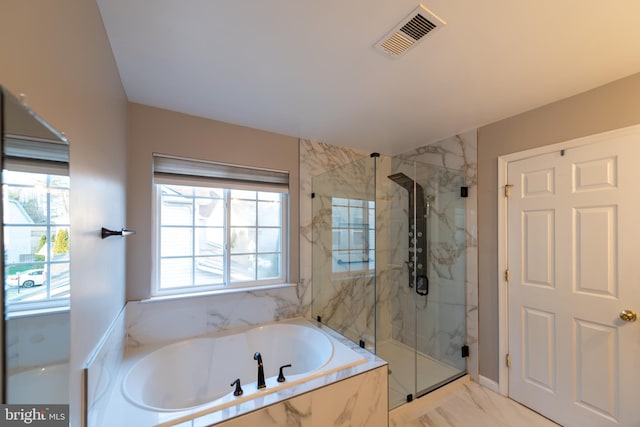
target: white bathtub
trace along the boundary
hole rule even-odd
[[[143,357],[135,363],[125,375],[122,384],[122,391],[127,400],[139,407],[154,412],[183,411],[195,408],[203,408],[210,412],[237,404],[364,362],[365,358],[326,334],[319,328],[308,322],[299,320],[291,322],[280,322],[257,327],[238,333],[230,333],[214,337],[195,338],[167,345]],[[257,389],[257,363],[253,357],[256,352],[260,353],[263,360],[266,388]],[[234,388],[229,385],[239,377],[243,391],[242,396],[233,396]],[[277,382],[279,367],[288,364],[293,366],[284,369],[285,382]]]

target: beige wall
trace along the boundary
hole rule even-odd
[[[137,300],[149,298],[152,266],[152,153],[158,153],[212,161],[289,171],[290,175],[290,282],[299,282],[299,180],[298,139],[286,136],[132,103],[129,105],[128,156],[128,226],[138,232],[134,238],[128,239],[127,300]]]
[[[16,94],[26,92],[31,107],[58,130],[66,133],[71,143],[70,155],[71,195],[71,295],[71,425],[76,426],[80,424],[81,368],[124,303],[125,247],[123,241],[99,239],[100,226],[123,227],[125,218],[126,99],[104,27],[95,1],[77,0],[1,0],[0,5],[0,83]]]
[[[494,381],[498,381],[499,356],[498,351],[498,298],[497,219],[497,156],[521,151],[640,123],[640,73],[592,90],[486,126],[480,128],[478,135],[478,188],[479,272],[479,336],[480,374]]]

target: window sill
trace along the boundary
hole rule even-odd
[[[177,300],[196,298],[245,292],[255,292],[266,291],[276,289],[297,287],[298,283],[281,283],[283,284],[260,285],[256,286],[252,285],[225,288],[205,291],[201,292],[184,293],[165,295],[155,296],[137,301],[141,303],[149,303],[162,301]]]
[[[13,319],[29,317],[43,316],[48,315],[69,312],[70,310],[69,304],[64,306],[43,308],[38,308],[21,310],[9,311],[5,314],[8,320]]]

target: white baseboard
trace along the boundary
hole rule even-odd
[[[501,394],[499,385],[497,382],[490,379],[481,375],[479,377],[479,383],[480,385],[489,389],[499,394]]]

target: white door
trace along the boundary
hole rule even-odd
[[[508,264],[510,276],[508,287],[508,343],[511,365],[509,372],[509,397],[568,427],[640,426],[640,321],[624,321],[620,315],[623,310],[640,311],[640,134],[636,131],[610,134],[606,140],[508,163],[508,182],[511,186],[508,207]]]

